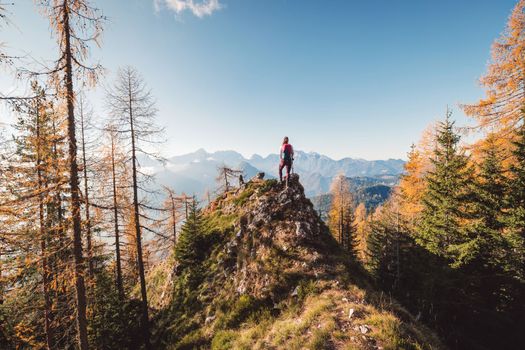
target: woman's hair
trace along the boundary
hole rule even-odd
[[[288,137],[286,135],[283,140],[283,144],[287,144],[289,141]]]

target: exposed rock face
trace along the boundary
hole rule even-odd
[[[315,244],[323,240],[322,236],[328,234],[324,225],[309,199],[305,197],[303,188],[299,181],[299,175],[292,173],[287,187],[283,184],[274,183],[269,189],[259,188],[252,193],[246,200],[246,204],[240,207],[233,202],[222,206],[222,213],[227,214],[241,214],[235,237],[225,245],[225,252],[229,258],[224,261],[225,269],[234,281],[237,293],[248,294],[258,298],[272,297],[278,284],[276,278],[286,278],[295,274],[300,274],[314,277],[323,271],[323,267],[316,263],[319,257]]]

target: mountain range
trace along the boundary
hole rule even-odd
[[[217,168],[223,165],[243,171],[246,179],[248,179],[263,171],[268,179],[278,177],[279,154],[271,154],[265,157],[256,154],[249,158],[243,157],[240,153],[233,151],[220,151],[209,153],[202,148],[192,153],[170,157],[163,163],[153,159],[144,157],[139,159],[142,169],[151,174],[155,174],[158,184],[173,188],[177,193],[195,194],[200,198],[207,190],[213,193],[217,186]],[[350,178],[359,178],[363,181],[370,179],[375,183],[379,182],[388,185],[394,185],[403,171],[404,161],[400,159],[376,160],[371,161],[362,159],[345,158],[338,160],[313,152],[295,151],[294,172],[299,173],[307,196],[312,197],[327,193],[333,177],[341,173]]]

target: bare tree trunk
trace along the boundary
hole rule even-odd
[[[340,208],[339,228],[339,240],[342,246],[343,244],[343,204],[344,206],[343,199],[343,191],[342,189],[343,185],[341,180],[340,185],[340,191],[339,195],[340,203],[339,202]]]
[[[51,302],[49,292],[49,271],[47,255],[45,223],[44,222],[44,201],[42,192],[43,188],[42,169],[41,170],[42,163],[42,159],[40,144],[41,140],[40,129],[39,107],[37,104],[36,113],[36,127],[37,149],[37,177],[39,196],[38,198],[39,202],[39,229],[41,249],[42,277],[42,285],[44,297],[44,323],[46,338],[46,344],[48,350],[52,349],[52,341],[53,337],[51,325]]]
[[[88,259],[88,269],[90,276],[93,276],[94,270],[93,260],[92,237],[91,231],[90,208],[89,195],[88,180],[87,167],[86,152],[85,131],[83,103],[81,99],[80,108],[81,135],[82,151],[82,160],[84,179],[84,197],[85,205],[86,227],[86,236]]]
[[[69,20],[69,10],[68,2],[64,0],[63,5],[63,18],[65,49],[64,55],[66,63],[65,70],[66,90],[67,96],[66,96],[68,116],[67,121],[68,121],[69,161],[70,171],[69,178],[71,194],[72,217],[73,229],[73,247],[75,263],[75,282],[77,309],[77,323],[79,346],[79,350],[85,350],[89,349],[87,331],[86,304],[86,295],[84,277],[84,262],[82,248],[81,225],[79,190],[78,168],[77,159],[77,148],[75,131],[74,98],[72,60],[71,35],[71,30]]]
[[[1,306],[4,302],[4,288],[2,280],[3,271],[2,260],[2,256],[0,251],[0,304]]]
[[[177,234],[176,225],[177,223],[176,218],[176,214],[175,199],[172,192],[169,193],[171,201],[172,222],[173,228],[172,226],[173,234],[173,239],[174,245],[176,244],[177,240]]]
[[[111,155],[112,175],[113,197],[114,221],[115,244],[116,254],[116,284],[120,301],[124,301],[124,292],[122,274],[121,260],[120,247],[120,237],[118,217],[118,204],[117,193],[115,161],[115,147],[114,135],[111,135]]]
[[[129,89],[129,118],[131,134],[132,158],[132,170],[133,192],[134,219],[136,238],[137,260],[138,265],[142,302],[142,311],[143,333],[144,347],[148,350],[151,348],[150,342],[148,306],[146,285],[144,263],[143,259],[142,244],[140,220],[138,196],[137,166],[134,123],[132,93],[131,83]]]

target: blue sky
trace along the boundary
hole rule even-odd
[[[491,42],[502,32],[515,0],[252,0],[99,0],[94,2],[109,18],[104,34],[102,50],[93,50],[93,57],[107,68],[105,79],[110,82],[118,66],[133,65],[141,72],[156,97],[159,110],[158,122],[166,127],[167,142],[162,152],[168,156],[204,148],[210,151],[232,149],[247,155],[277,152],[283,135],[288,135],[296,148],[322,153],[337,159],[347,156],[369,159],[404,158],[411,144],[418,140],[423,129],[431,122],[443,116],[447,105],[455,109],[455,117],[461,125],[470,122],[457,107],[458,103],[473,102],[484,95],[477,81],[484,72],[489,58]],[[54,44],[46,21],[40,17],[31,0],[15,0],[15,6],[10,6],[12,24],[1,29],[0,41],[5,41],[10,52],[24,52],[41,59],[55,57]],[[7,92],[16,84],[12,78],[2,73],[0,88]],[[100,89],[92,94],[92,102],[97,112],[103,115]]]

